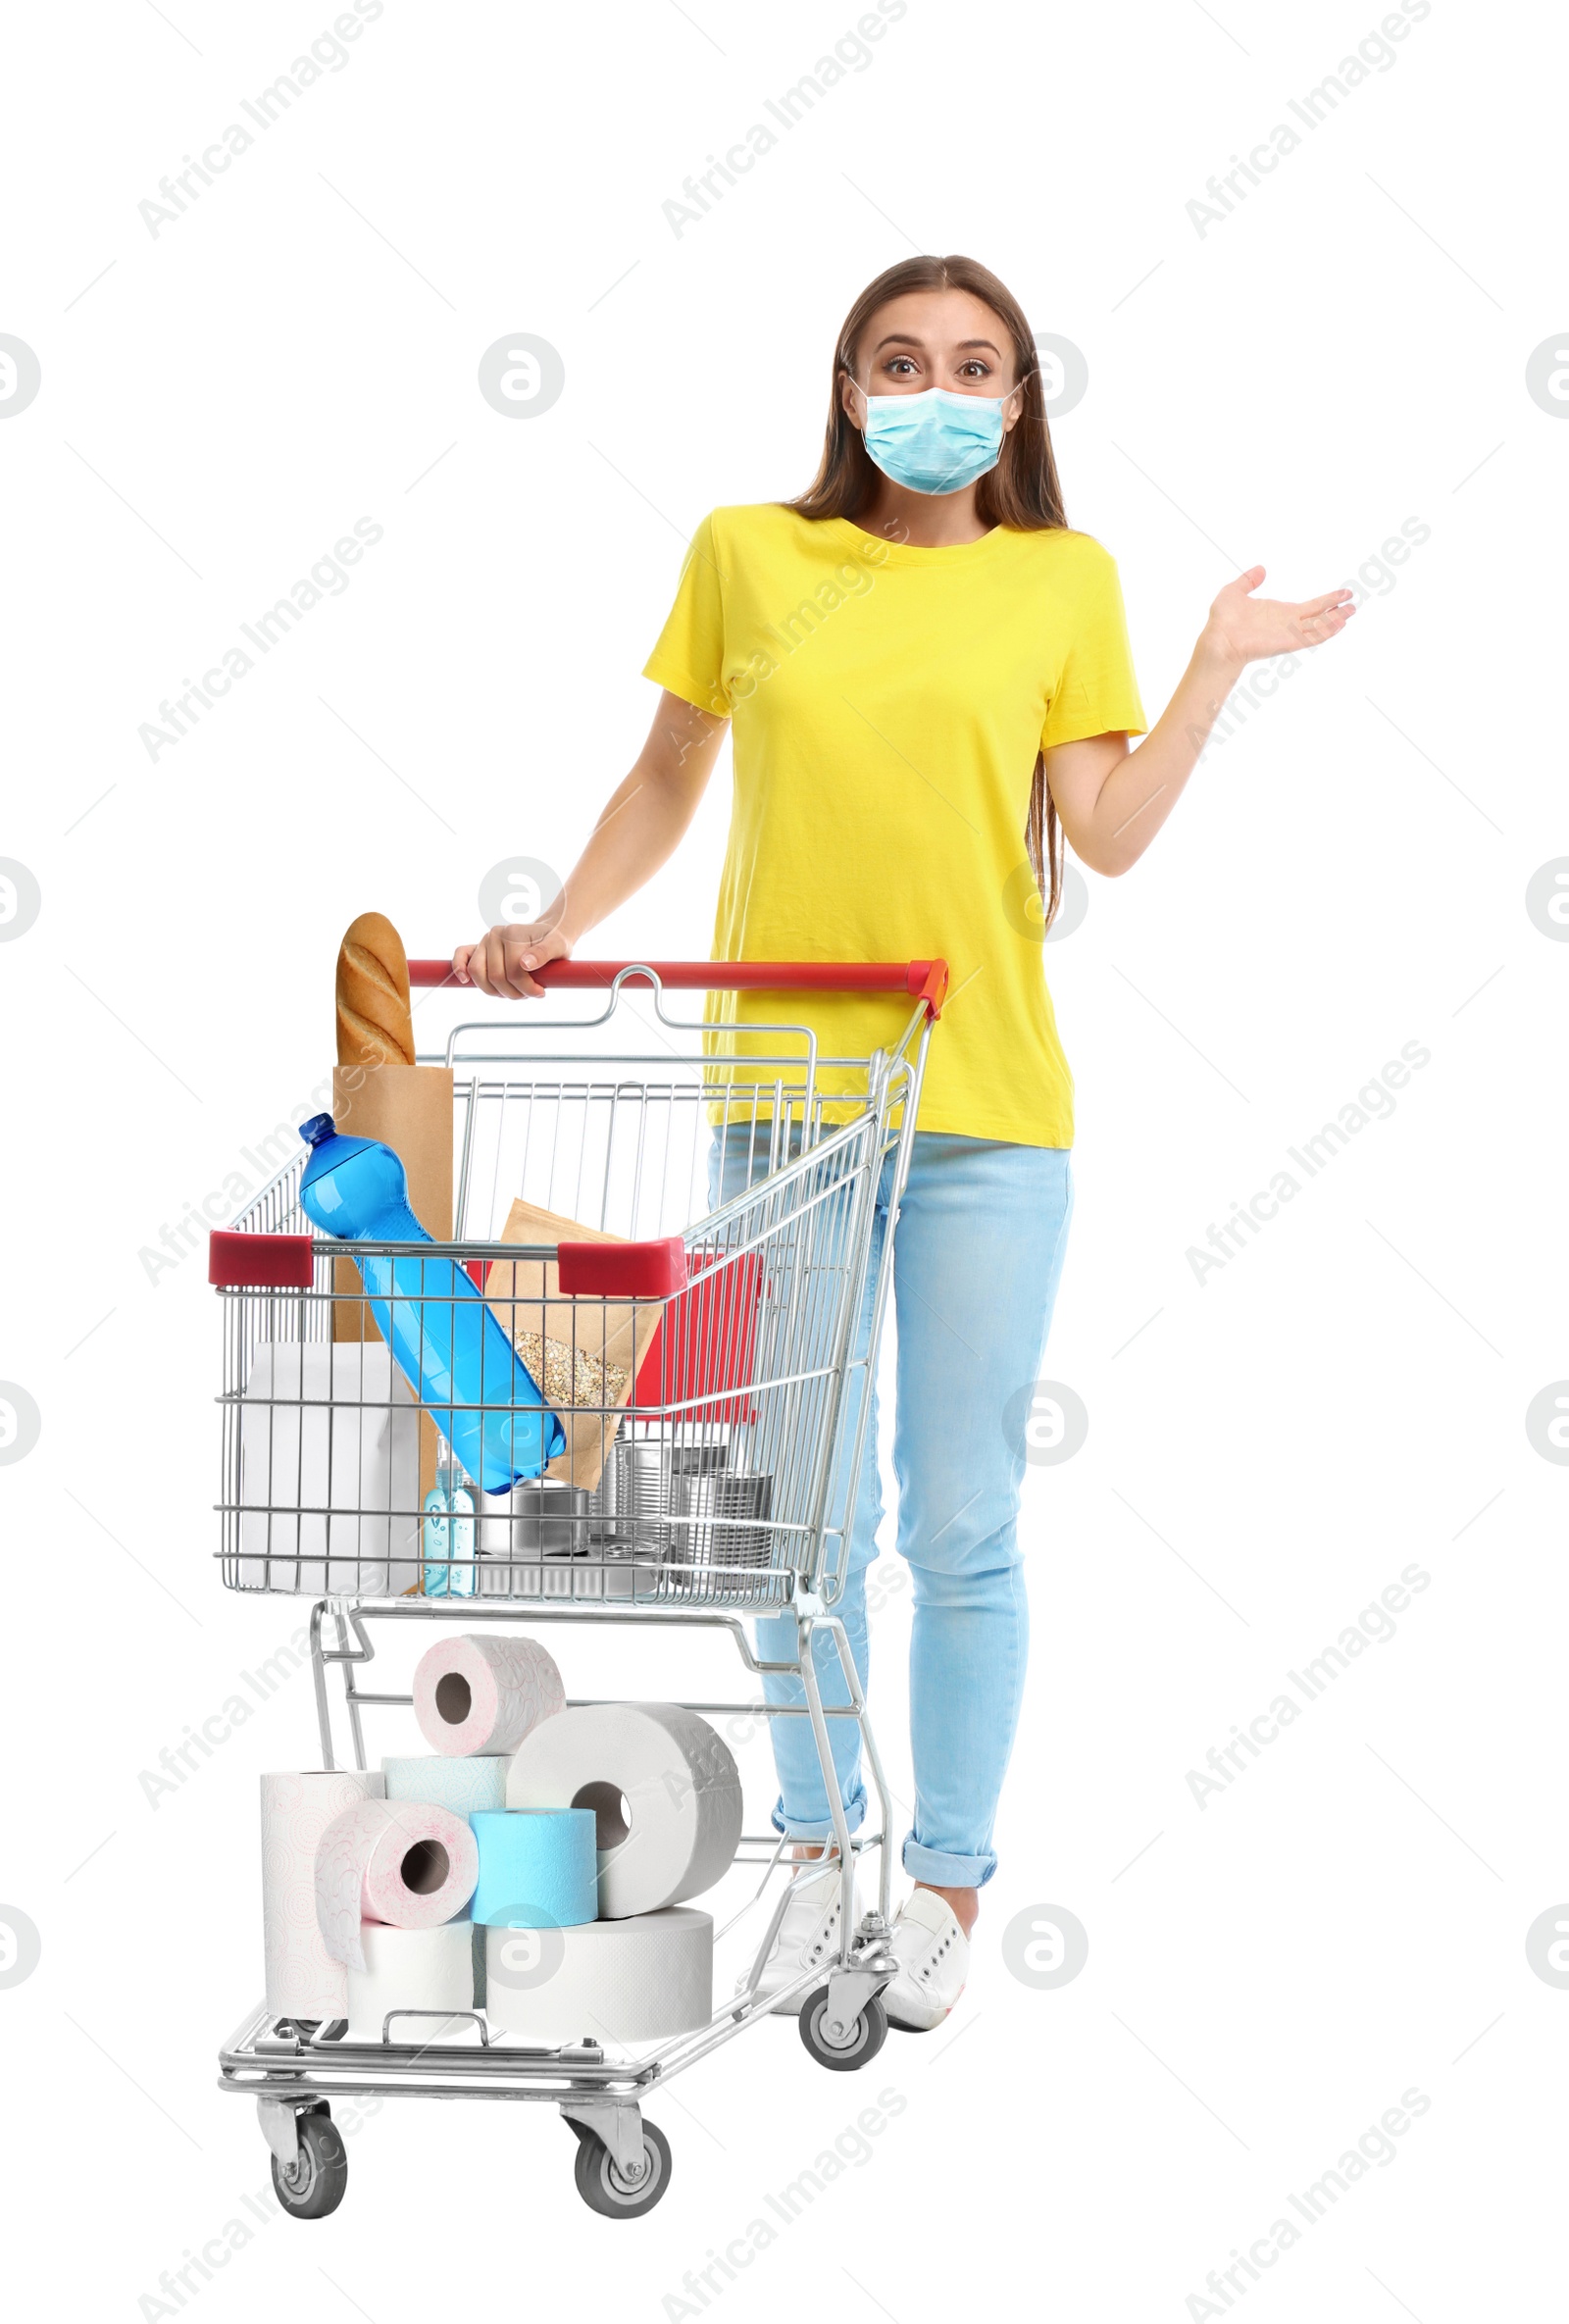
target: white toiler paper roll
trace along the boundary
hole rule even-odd
[[[360,1933],[367,1920],[406,1928],[429,1928],[455,1918],[474,1895],[478,1871],[478,1845],[470,1823],[436,1804],[372,1798],[343,1811],[324,1832],[316,1854],[316,1909],[328,1954],[355,1970],[365,1966]]]
[[[469,2011],[475,2007],[473,1926],[466,1918],[430,1928],[410,1929],[364,1921],[360,1932],[365,1968],[347,1970],[348,2040],[380,2043],[388,2011],[447,2009]],[[472,2018],[396,2017],[389,2030],[391,2043],[403,2045],[458,2039],[475,2034]]]
[[[392,1596],[408,1591],[420,1577],[420,1448],[418,1408],[384,1342],[262,1342],[255,1350],[240,1403],[241,1502],[239,1586],[315,1595],[328,1591]]]
[[[652,1913],[701,1893],[720,1879],[733,1861],[741,1829],[743,1797],[734,1759],[721,1737],[702,1716],[669,1703],[591,1704],[564,1710],[535,1729],[518,1748],[507,1780],[508,1808],[592,1807],[598,1822],[599,1914],[606,1920]],[[623,1795],[630,1811],[630,1825],[620,1812]]]
[[[611,2048],[689,2031],[707,2024],[712,2014],[712,1917],[700,1910],[677,1908],[616,1920],[603,1920],[558,1930],[488,1929],[485,1933],[486,2013],[493,2034],[512,2041],[558,2046],[585,2038]]]
[[[340,2018],[346,2014],[347,1992],[344,1967],[329,1953],[318,1923],[316,1900],[316,1855],[322,1836],[340,1814],[368,1798],[380,1797],[384,1780],[379,1771],[263,1773],[261,1785],[263,1920],[267,2008],[275,2015],[313,2020]]]
[[[457,1815],[467,1816],[478,1810],[504,1808],[508,1758],[504,1755],[454,1758],[441,1754],[412,1757],[385,1756],[381,1762],[387,1799],[421,1801],[441,1805]]]
[[[548,1650],[531,1639],[461,1634],[430,1646],[416,1665],[413,1682],[414,1710],[423,1735],[437,1752],[448,1756],[504,1755],[513,1751],[538,1723],[560,1713],[566,1700],[560,1672]]]

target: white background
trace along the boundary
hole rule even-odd
[[[1189,2299],[1413,2087],[1430,2108],[1236,2305],[1262,2317],[1395,2324],[1536,2312],[1557,2275],[1568,1996],[1531,1970],[1525,1931],[1564,1897],[1562,1472],[1527,1441],[1526,1405],[1569,1368],[1557,1318],[1564,950],[1526,914],[1530,875],[1568,850],[1553,702],[1565,428],[1526,393],[1528,356],[1562,327],[1559,27],[1543,11],[1442,1],[1293,154],[1201,235],[1185,207],[1377,26],[1378,5],[964,9],[921,0],[712,213],[675,234],[660,207],[852,26],[854,5],[387,8],[277,126],[155,237],[137,208],[325,30],[333,9],[127,0],[13,22],[3,141],[10,256],[1,324],[40,357],[40,394],[1,429],[9,696],[4,853],[40,883],[37,924],[0,950],[10,1102],[0,1371],[40,1408],[37,1447],[0,1474],[11,1577],[2,1900],[41,1932],[40,1966],[0,1996],[6,2188],[43,2311],[244,2318],[707,2312],[683,2286],[886,2089],[905,2109],[710,2308],[775,2319],[810,2303],[919,2324],[968,2307],[1143,2321],[1216,2312]],[[1286,596],[1348,581],[1409,519],[1432,535],[1201,771],[1152,854],[1045,955],[1079,1089],[1078,1212],[1047,1369],[1088,1406],[1087,1446],[1026,1487],[1035,1664],[967,1996],[950,2025],[834,2081],[776,2024],[738,2040],[650,2107],[676,2148],[672,2192],[648,2221],[611,2230],[573,2197],[570,2140],[548,2111],[390,2103],[352,2136],[348,2199],[321,2226],[276,2213],[253,2111],[215,2090],[215,2046],[260,1992],[256,1776],[315,1751],[303,1674],[155,1808],[139,1782],[304,1616],[224,1595],[214,1566],[219,1321],[200,1250],[151,1279],[140,1256],[304,1101],[330,1062],[332,957],[354,913],[384,909],[420,953],[477,932],[481,876],[516,852],[565,868],[639,744],[653,697],[638,673],[704,510],[798,490],[816,462],[835,330],[861,283],[912,248],[974,252],[1088,360],[1089,391],[1054,431],[1071,516],[1118,556],[1146,704],[1163,703],[1219,585],[1256,557]],[[188,736],[151,760],[136,731],[363,516],[385,537]],[[1410,1040],[1432,1061],[1278,1219],[1200,1287],[1185,1254]],[[1413,1562],[1430,1585],[1301,1718],[1202,1809],[1185,1779]],[[705,953],[729,797],[725,766],[679,863],[595,939],[604,952]],[[481,353],[520,330],[560,350],[567,387],[551,411],[508,421],[476,390]],[[1008,1973],[1002,1929],[1050,1904],[1088,1929],[1088,1965],[1057,1992]],[[594,1649],[563,1646],[570,1692],[729,1686],[725,1666]],[[891,1580],[878,1618],[876,1705],[901,1793],[907,1591]],[[157,2286],[235,2218],[252,2231],[219,2275]],[[749,1823],[769,1802],[753,1744]]]

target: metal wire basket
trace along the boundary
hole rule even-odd
[[[929,1031],[930,968],[816,972],[808,981],[879,978],[921,999],[899,1041],[862,1058],[823,1058],[808,1028],[748,1025],[744,1052],[731,1035],[666,1015],[666,983],[802,982],[799,968],[556,963],[551,983],[608,987],[603,1014],[564,1025],[531,1018],[457,1027],[441,1060],[453,1072],[454,1238],[437,1243],[340,1241],[315,1233],[299,1204],[305,1146],[214,1243],[213,1274],[224,1306],[222,1575],[231,1589],[347,1598],[600,1599],[631,1606],[779,1606],[803,1585],[833,1603],[840,1586],[847,1474],[858,1464],[868,1399],[856,1388],[856,1324],[866,1295],[880,1175],[912,1127]],[[479,1398],[416,1392],[383,1337],[388,1305],[372,1298],[358,1261],[391,1259],[406,1330],[440,1342],[443,1310],[481,1296],[538,1386],[537,1405],[484,1380]],[[559,1416],[568,1450],[494,1492],[463,1474],[449,1450],[464,1419],[506,1410],[518,1443]],[[652,984],[655,1053],[619,1046],[630,985]],[[573,1231],[548,1241],[515,1237],[541,1217]],[[882,1318],[890,1238],[871,1288]],[[417,982],[436,983],[444,963],[413,963]]]

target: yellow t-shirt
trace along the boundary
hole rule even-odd
[[[1115,563],[1093,538],[1069,530],[993,530],[974,543],[933,548],[887,543],[842,518],[812,522],[776,503],[715,510],[696,530],[673,608],[643,674],[692,704],[733,720],[734,805],[715,931],[715,959],[907,961],[940,956],[950,964],[949,999],[932,1042],[919,1119],[921,1129],[1051,1147],[1073,1142],[1073,1087],[1044,979],[1039,907],[1024,837],[1037,750],[1104,732],[1144,732]],[[813,1026],[825,1055],[855,1056],[894,1042],[911,1005],[896,995],[727,995],[715,1015],[741,1024],[788,1016]]]

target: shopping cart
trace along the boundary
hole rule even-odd
[[[346,2021],[294,2020],[254,2009],[221,2050],[221,2087],[255,2097],[280,2204],[296,2217],[323,2216],[341,2200],[347,2166],[330,2100],[372,2094],[554,2102],[578,2136],[577,2186],[592,2209],[620,2218],[649,2211],[669,2185],[670,2146],[640,2110],[648,2093],[794,1996],[808,2052],[835,2071],[861,2067],[882,2047],[889,1977],[889,1794],[838,1615],[893,1243],[928,1047],[946,985],[945,964],[550,963],[537,977],[548,992],[599,990],[600,1014],[562,1020],[546,1003],[455,1029],[437,1058],[454,1076],[453,1241],[340,1243],[313,1234],[299,1203],[304,1146],[211,1246],[224,1319],[222,1576],[229,1589],[313,1595],[309,1637],[324,1770],[340,1766],[329,1671],[336,1667],[352,1766],[366,1769],[365,1712],[413,1703],[409,1691],[374,1686],[378,1653],[411,1624],[623,1624],[725,1633],[751,1678],[794,1678],[796,1701],[686,1701],[706,1716],[808,1718],[832,1806],[841,1884],[838,1950],[763,2001],[756,1988],[791,1892],[785,1840],[743,1833],[735,1861],[764,1867],[745,1911],[767,1918],[745,1980],[705,2025],[649,2048],[587,2037],[555,2049],[511,2042],[481,2010],[442,2012],[437,2039],[387,2016],[379,2043],[349,2039]],[[451,1262],[466,1269],[570,1432],[565,1472],[498,1494],[457,1475],[450,1448],[472,1402],[417,1407],[384,1353],[321,1401],[320,1367],[346,1343],[379,1339],[356,1259],[393,1259],[422,1315],[455,1299]],[[890,1040],[869,1056],[826,1057],[805,1026],[698,1024],[667,1014],[667,989],[886,992]],[[855,1719],[878,1806],[876,1829],[850,1836],[834,1776],[829,1722]],[[833,1639],[849,1702],[825,1705],[811,1654],[816,1632]],[[787,1616],[790,1652],[763,1659],[742,1625],[744,1614]],[[877,1904],[853,1924],[855,1859],[877,1853]],[[422,1430],[437,1440],[438,1489],[428,1502],[414,1449]],[[445,961],[413,961],[414,985],[457,987]],[[874,1266],[874,1218],[886,1171],[890,1223]],[[368,1465],[364,1445],[394,1438],[408,1455]],[[635,1050],[619,1046],[627,1017],[641,1035]],[[538,1432],[542,1408],[509,1409]],[[540,1218],[574,1230],[542,1238]]]

